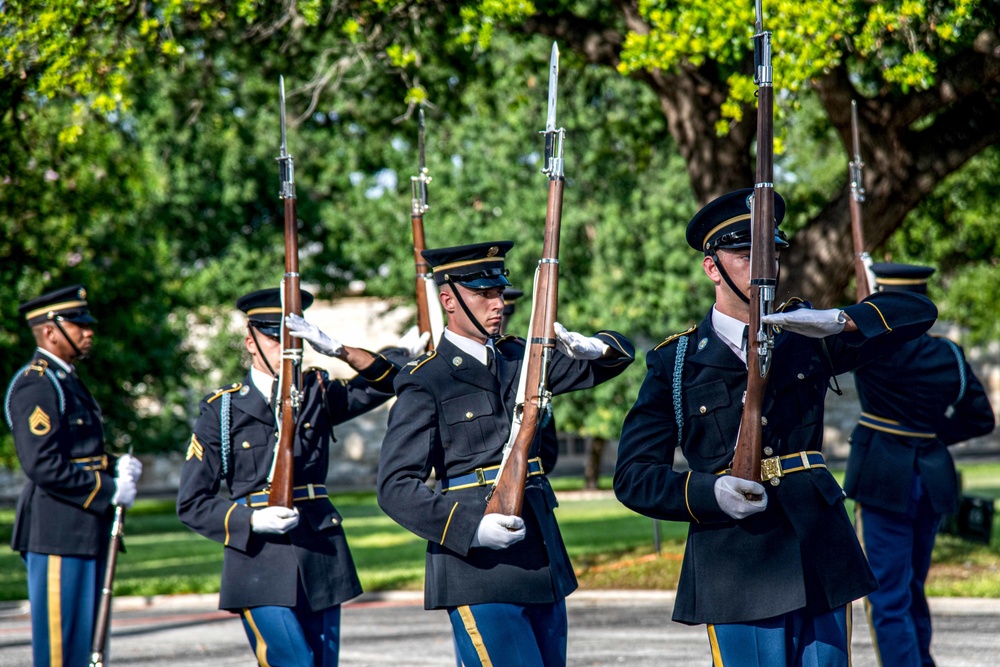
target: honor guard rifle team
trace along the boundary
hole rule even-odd
[[[924,586],[939,520],[955,510],[959,488],[948,446],[992,431],[996,420],[983,388],[958,345],[927,334],[938,312],[925,295],[928,267],[876,263],[877,291],[856,305],[821,311],[794,297],[763,320],[778,330],[762,420],[764,474],[762,484],[730,475],[746,383],[751,188],[725,194],[699,210],[687,226],[687,241],[698,253],[716,300],[701,324],[667,338],[647,353],[647,373],[621,431],[613,490],[624,505],[648,517],[690,524],[672,619],[683,624],[706,624],[713,664],[732,666],[841,666],[850,664],[851,602],[865,596],[880,665],[930,665],[931,624]],[[177,515],[191,529],[225,546],[219,607],[239,614],[256,661],[261,665],[334,667],[339,660],[340,605],[362,591],[337,510],[325,485],[334,427],[395,398],[381,452],[376,488],[379,506],[396,522],[426,541],[425,608],[444,610],[451,622],[458,665],[562,666],[567,662],[567,597],[578,585],[553,512],[559,504],[547,478],[558,456],[550,414],[534,437],[520,516],[485,513],[487,492],[495,479],[508,436],[527,341],[503,331],[518,292],[509,288],[505,259],[512,240],[425,250],[448,324],[431,353],[413,333],[379,354],[343,344],[298,315],[285,318],[284,326],[323,355],[343,360],[359,374],[350,380],[333,380],[322,368],[304,371],[300,415],[294,439],[293,508],[267,506],[276,431],[274,400],[281,354],[282,299],[276,287],[249,293],[236,302],[248,321],[244,343],[252,364],[245,378],[205,396],[188,443],[177,500]],[[19,306],[38,347],[9,383],[3,410],[28,482],[18,500],[12,543],[27,565],[34,665],[88,665],[114,506],[131,507],[142,468],[136,457],[106,452],[101,409],[74,370],[91,349],[95,324],[83,286],[75,285],[46,293]],[[624,372],[634,360],[634,347],[621,332],[574,333],[556,323],[557,344],[548,373],[553,394],[589,389]],[[823,453],[823,403],[833,376],[852,371],[863,410],[851,438],[845,494],[857,501],[856,533]],[[774,244],[779,251],[789,245],[780,227],[786,204],[775,194]],[[680,448],[688,467],[675,468],[675,448]],[[303,310],[314,299],[302,291]]]

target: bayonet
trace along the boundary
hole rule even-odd
[[[279,172],[280,184],[279,195],[281,199],[295,199],[294,166],[294,158],[287,152],[286,135],[286,119],[285,90],[283,76],[279,76],[280,120],[280,142],[279,155],[276,159],[279,163]]]
[[[557,109],[559,69],[559,49],[554,41],[551,51],[549,69],[550,76],[548,87],[548,105],[545,130],[542,132],[545,136],[544,162],[542,172],[549,175],[550,179],[563,177],[563,142],[565,130],[561,128],[557,129],[556,121]]]

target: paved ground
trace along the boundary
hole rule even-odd
[[[710,662],[704,626],[689,627],[670,622],[674,594],[669,592],[611,591],[576,593],[569,600],[570,627],[569,664],[576,667],[608,665],[702,667]],[[161,596],[153,598],[122,598],[115,601],[111,665],[248,667],[255,664],[237,617],[216,609],[217,596]],[[344,607],[341,667],[410,667],[454,665],[450,629],[444,612],[424,612],[419,595],[401,593],[365,596]],[[964,599],[932,599],[935,627],[934,653],[939,667],[994,667],[1000,663],[1000,600]],[[26,603],[0,606],[0,664],[4,667],[30,667],[30,632]],[[854,667],[876,667],[862,607],[855,605]]]

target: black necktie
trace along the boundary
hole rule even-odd
[[[742,337],[741,350],[745,353],[748,349],[748,332],[749,328],[746,324],[743,329]]]
[[[487,362],[486,364],[487,368],[494,377],[498,378],[498,365],[497,361],[495,357],[495,349],[491,346],[487,346]]]

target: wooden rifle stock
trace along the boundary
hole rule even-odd
[[[865,193],[863,185],[863,164],[860,152],[860,141],[857,117],[857,107],[856,100],[851,101],[851,126],[853,158],[849,163],[849,172],[851,195],[849,202],[854,253],[854,265],[856,280],[856,302],[861,302],[872,293],[868,272],[867,264],[869,257],[865,247],[865,242],[863,228],[862,203],[865,199]]]
[[[764,32],[761,3],[757,0],[756,6],[755,45],[756,77],[758,84],[758,104],[756,180],[751,213],[751,275],[747,353],[748,380],[742,416],[732,468],[732,475],[748,480],[761,481],[762,420],[762,406],[769,375],[773,345],[773,328],[762,323],[761,318],[772,311],[776,281],[776,268],[773,175],[773,93],[771,67],[770,32]]]
[[[280,197],[284,200],[285,273],[282,283],[282,316],[281,337],[282,355],[278,394],[277,421],[279,427],[269,491],[268,506],[293,507],[293,491],[294,445],[301,387],[302,340],[290,335],[290,331],[283,325],[288,314],[302,314],[298,258],[297,212],[294,179],[294,158],[288,154],[286,145],[284,77],[280,81],[281,117],[281,145],[278,159],[281,175]]]
[[[521,369],[524,384],[523,403],[516,405],[512,429],[516,436],[505,456],[487,501],[486,514],[520,515],[528,471],[528,462],[532,444],[550,397],[547,385],[549,361],[556,346],[555,326],[558,298],[558,258],[564,185],[563,154],[564,129],[556,129],[556,111],[559,55],[557,45],[553,43],[550,60],[549,99],[545,134],[545,166],[542,171],[550,177],[542,257],[536,270],[529,337],[527,341],[526,360]]]
[[[495,484],[485,512],[509,515],[520,515],[527,476],[530,451],[548,400],[547,379],[548,360],[555,348],[555,323],[557,315],[558,289],[558,262],[542,260],[537,272],[527,361],[521,372],[526,373],[526,392],[521,415],[521,425],[502,471]],[[543,255],[548,260],[557,260],[558,252],[564,179],[550,180]]]
[[[121,542],[124,526],[124,508],[116,505],[112,527],[111,534],[106,556],[105,569],[92,638],[90,667],[104,667],[105,663],[106,644],[109,633],[114,581],[118,554],[121,548]]]

